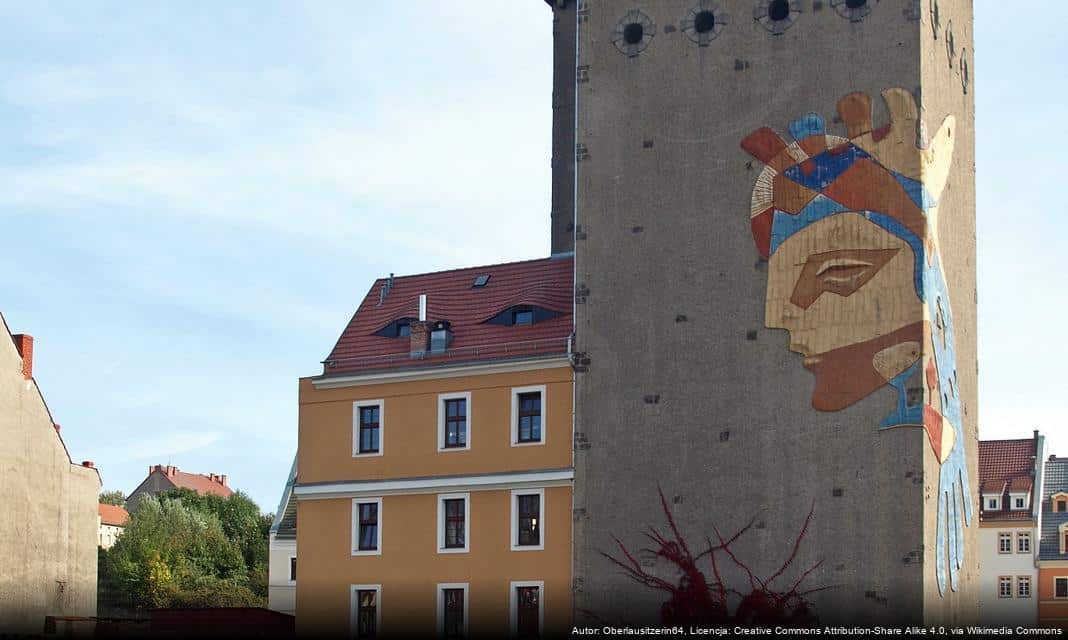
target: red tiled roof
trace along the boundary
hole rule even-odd
[[[101,503],[99,503],[98,508],[99,516],[102,524],[116,526],[126,526],[129,519],[129,514],[123,507]]]
[[[225,498],[230,496],[233,492],[230,488],[223,484],[219,481],[213,480],[208,476],[200,474],[189,473],[176,470],[172,475],[167,475],[167,477],[177,488],[187,488],[195,491],[200,494],[214,494]]]
[[[394,278],[391,290],[379,307],[380,293],[387,280],[379,279],[373,284],[326,360],[325,375],[332,375],[356,371],[565,353],[572,326],[573,282],[573,260],[570,256],[468,268]],[[450,323],[454,338],[446,354],[412,359],[409,338],[380,337],[373,334],[398,319],[417,317],[420,294],[427,295],[427,323],[443,320]],[[529,325],[507,326],[484,322],[516,305],[532,305],[556,312],[558,316]],[[482,288],[472,288],[474,281],[479,275],[489,275],[488,283]]]
[[[1026,520],[1032,517],[1031,509],[1011,510],[1007,493],[1031,493],[1033,488],[1033,475],[1037,442],[1033,439],[979,441],[980,506],[982,519],[987,521],[998,520]],[[983,496],[1000,496],[999,510],[988,510]]]
[[[1034,439],[1021,439],[1019,440],[992,440],[979,442],[979,473],[981,485],[985,487],[988,481],[999,480],[1007,482],[1016,477],[1023,477],[1030,478],[1035,465],[1036,444]]]

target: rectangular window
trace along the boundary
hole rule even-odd
[[[366,400],[353,403],[353,457],[382,455],[383,447],[382,435],[383,423],[383,400]]]
[[[1056,501],[1056,512],[1063,512],[1068,511],[1068,500],[1060,499]]]
[[[1057,577],[1055,580],[1055,598],[1068,598],[1068,577]]]
[[[381,553],[382,498],[362,498],[352,500],[353,522],[353,530],[352,551],[353,555],[377,555]]]
[[[438,423],[438,451],[469,450],[471,441],[471,403],[470,393],[461,393],[439,394]]]
[[[350,636],[361,639],[377,637],[380,624],[380,597],[381,589],[380,585],[352,585],[351,591]]]
[[[510,607],[511,628],[513,637],[520,639],[532,639],[541,637],[543,622],[543,614],[542,607],[544,586],[542,582],[511,582]]]
[[[518,406],[517,442],[524,443],[540,442],[541,438],[541,393],[535,392],[518,394]]]
[[[1024,598],[1031,598],[1031,580],[1030,576],[1017,576],[1017,597]]]
[[[512,492],[512,550],[518,551],[529,550],[540,550],[544,548],[544,489],[518,490]]]
[[[289,576],[289,582],[296,582],[296,577],[297,557],[290,557]]]
[[[443,494],[438,496],[438,502],[437,515],[438,519],[437,534],[437,545],[438,553],[466,553],[469,549],[468,522],[470,515],[470,494],[463,493],[459,494]]]
[[[998,594],[999,598],[1012,598],[1012,576],[1000,576],[999,581]]]
[[[987,501],[987,510],[998,510],[998,498],[989,498]]]
[[[1012,553],[1012,534],[1003,532],[998,534],[998,543],[999,545],[998,549],[999,553],[1003,554]]]
[[[1022,532],[1017,534],[1017,553],[1030,553],[1031,549],[1031,534]]]
[[[1014,509],[1024,509],[1025,505],[1026,499],[1022,497],[1015,497],[1014,500]]]
[[[468,586],[465,582],[455,584],[438,584],[438,627],[440,635],[446,639],[455,638],[463,638],[467,636],[467,615],[468,611],[467,596]]]

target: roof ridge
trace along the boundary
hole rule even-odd
[[[465,267],[457,267],[427,272],[393,276],[395,282],[402,279],[452,273],[458,273],[463,271],[496,268],[538,262],[560,262],[574,258],[569,254],[553,256],[520,260],[483,265],[477,265]],[[388,278],[376,278],[375,283],[389,279]]]

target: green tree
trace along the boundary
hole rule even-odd
[[[99,494],[99,502],[105,504],[117,506],[124,506],[126,498],[124,494],[121,490],[112,490],[108,491],[104,491]]]

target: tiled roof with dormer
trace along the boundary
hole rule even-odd
[[[324,376],[357,372],[530,357],[566,353],[568,339],[572,332],[573,278],[573,258],[570,254],[542,259],[460,269],[376,280],[324,362]],[[412,357],[409,337],[387,337],[375,334],[397,320],[418,318],[420,295],[427,296],[427,322],[448,321],[454,338],[444,354]],[[535,307],[549,311],[552,317],[527,325],[508,325],[486,322],[499,314],[517,306]],[[489,276],[484,286],[474,287],[478,276]]]
[[[1032,518],[1032,503],[1024,510],[1012,510],[1010,502],[1010,494],[1033,493],[1035,463],[1037,440],[1033,438],[1028,439],[988,440],[979,442],[980,518],[985,521],[1004,520],[1024,520]],[[999,497],[999,510],[988,510],[985,498],[993,496]]]

